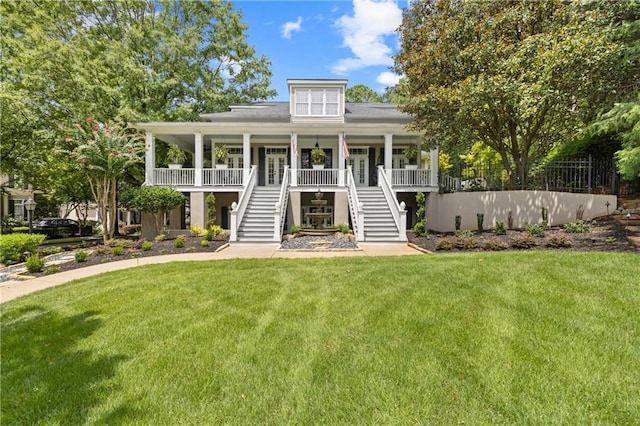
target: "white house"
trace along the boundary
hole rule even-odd
[[[404,148],[420,143],[420,135],[406,130],[405,125],[412,119],[399,111],[396,105],[377,103],[348,103],[344,101],[347,80],[335,79],[304,80],[289,79],[289,102],[264,102],[233,106],[226,112],[201,115],[203,122],[160,122],[138,123],[137,127],[146,132],[146,186],[169,186],[188,195],[188,201],[179,214],[172,214],[170,229],[185,229],[188,224],[203,226],[207,219],[206,197],[212,192],[216,198],[216,222],[230,231],[232,241],[279,241],[285,229],[308,222],[305,213],[312,211],[311,201],[319,189],[328,201],[325,211],[333,214],[327,221],[336,224],[349,223],[359,241],[406,241],[406,228],[415,221],[415,192],[434,192],[438,190],[437,150],[420,160],[418,169],[405,168]],[[157,140],[176,145],[193,156],[193,167],[177,169],[159,168],[156,159]],[[321,147],[326,153],[324,169],[319,170],[312,167],[310,155],[314,147]],[[216,167],[214,153],[216,145],[225,145],[229,151],[224,168]]]

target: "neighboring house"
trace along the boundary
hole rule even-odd
[[[15,176],[0,175],[0,186],[1,190],[0,197],[0,217],[10,216],[19,220],[28,220],[27,210],[24,206],[24,202],[33,197],[34,193],[30,185],[25,185],[22,180]]]
[[[405,125],[412,119],[399,111],[396,105],[377,103],[345,103],[346,80],[288,80],[290,102],[265,102],[233,106],[226,112],[201,115],[203,122],[172,122],[138,123],[137,127],[146,132],[146,186],[169,186],[188,195],[186,204],[178,214],[171,214],[170,229],[185,229],[187,224],[204,226],[207,220],[206,197],[212,192],[216,198],[216,223],[230,230],[231,241],[279,241],[285,229],[310,222],[305,214],[313,211],[312,200],[319,189],[328,201],[325,211],[333,215],[326,221],[335,224],[349,223],[359,241],[406,241],[406,228],[415,222],[416,192],[438,192],[437,151],[432,151],[418,163],[418,169],[405,169],[404,148],[421,143],[420,135],[406,130]],[[174,145],[193,154],[194,168],[156,168],[156,139]],[[312,168],[311,152],[316,147],[322,148],[326,154],[323,170]],[[223,168],[216,165],[215,148],[223,144],[229,151]]]

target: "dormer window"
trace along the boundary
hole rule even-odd
[[[300,88],[296,88],[294,93],[295,101],[295,106],[296,116],[318,117],[325,116],[339,116],[340,92],[339,88],[316,89]]]

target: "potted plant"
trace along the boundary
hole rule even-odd
[[[405,148],[404,153],[405,156],[408,161],[408,163],[405,167],[405,168],[410,169],[417,169],[417,159],[419,154],[419,150],[417,146],[415,145],[409,145],[409,146]]]
[[[168,166],[171,169],[176,169],[181,168],[184,163],[186,159],[186,155],[184,151],[180,149],[177,145],[171,144],[167,153],[167,159],[169,163]]]
[[[214,156],[216,160],[216,168],[222,169],[227,168],[227,163],[226,163],[228,156],[228,151],[227,147],[223,144],[219,144],[215,146],[214,151]]]
[[[317,146],[311,151],[311,157],[313,164],[313,168],[316,169],[323,169],[326,156],[326,154],[323,149]]]

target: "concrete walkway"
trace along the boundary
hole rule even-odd
[[[180,261],[209,261],[223,259],[258,258],[307,258],[330,257],[400,256],[424,254],[425,253],[404,243],[359,243],[359,250],[323,250],[307,251],[279,250],[280,243],[234,243],[219,251],[208,253],[190,253],[171,255],[144,257],[95,265],[27,280],[19,280],[7,281],[0,283],[0,303],[47,288],[66,283],[73,280],[92,276],[106,272],[120,270],[143,265],[156,264]]]

